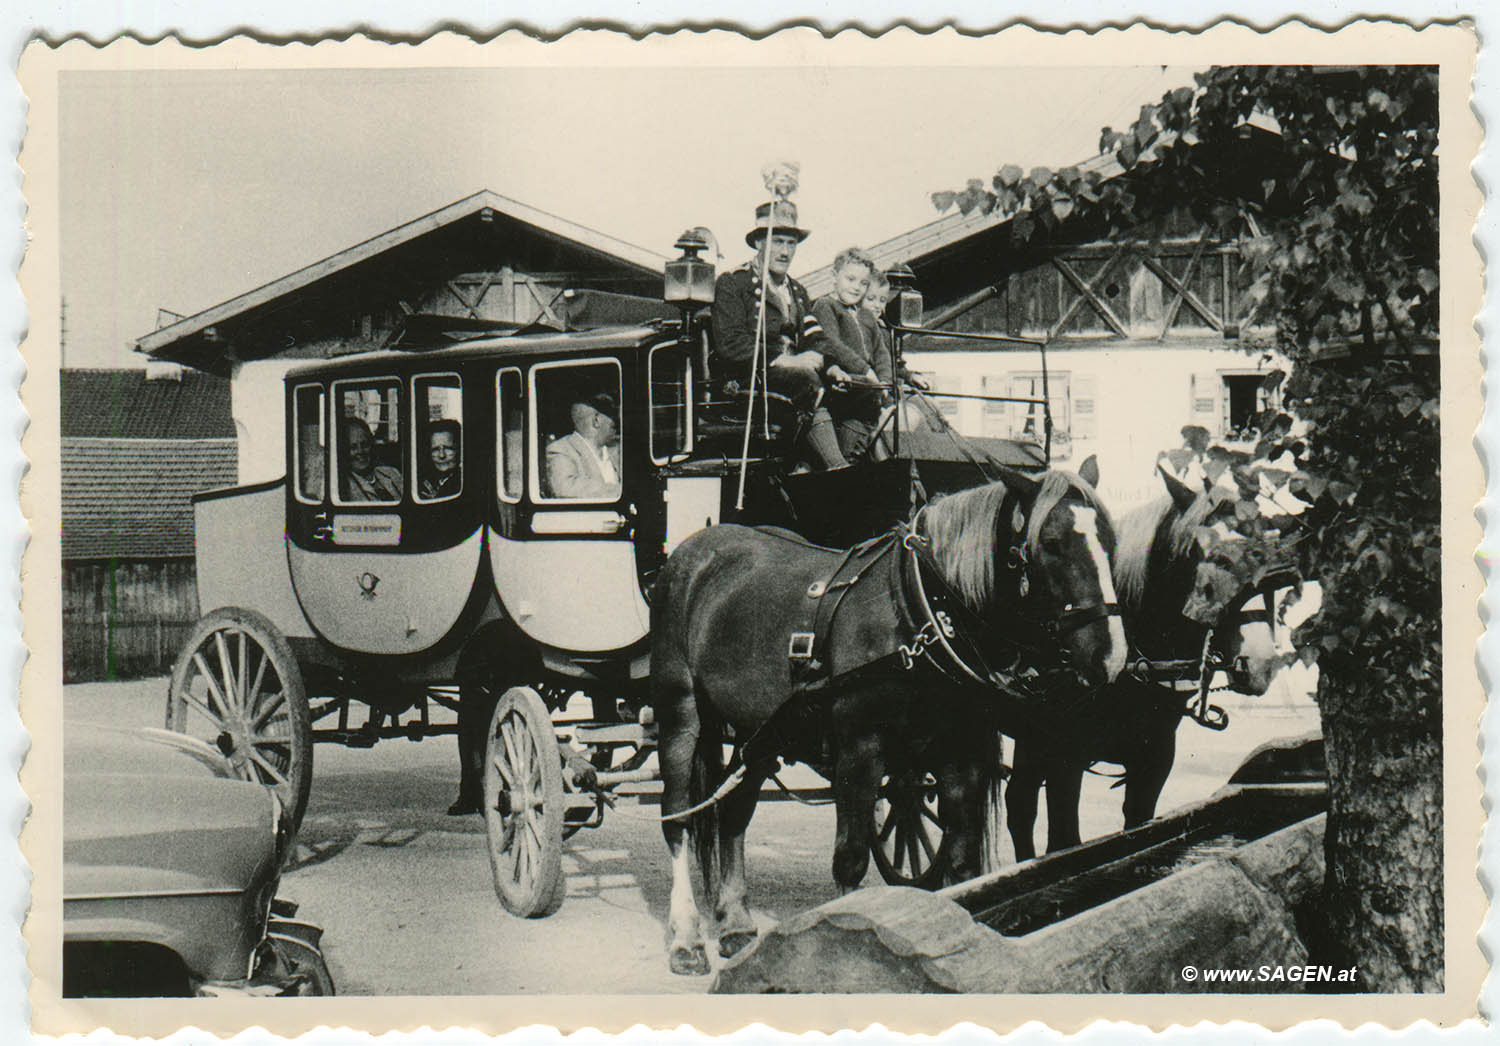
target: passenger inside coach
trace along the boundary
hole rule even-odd
[[[461,443],[461,424],[454,419],[441,419],[432,423],[427,430],[428,459],[424,467],[424,474],[420,486],[421,497],[426,500],[438,500],[458,494],[462,486]]]
[[[402,475],[399,469],[389,465],[376,464],[374,452],[374,438],[368,426],[360,418],[345,417],[343,421],[344,445],[342,487],[345,502],[379,501],[384,502],[399,501],[402,493]]]
[[[569,410],[574,432],[549,443],[546,453],[546,474],[548,493],[550,497],[583,500],[607,500],[617,498],[621,491],[618,410],[614,397],[606,392],[576,399]]]

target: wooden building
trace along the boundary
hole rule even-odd
[[[1070,219],[1045,242],[1035,237],[1022,249],[1012,244],[1012,213],[947,215],[869,249],[882,269],[903,261],[911,266],[924,297],[925,327],[997,333],[1046,341],[1048,394],[1054,416],[1053,459],[1065,468],[1097,454],[1103,473],[1101,486],[1109,503],[1125,508],[1162,491],[1152,472],[1158,453],[1181,446],[1183,426],[1202,426],[1216,442],[1239,445],[1248,437],[1252,414],[1276,403],[1287,362],[1263,347],[1267,340],[1248,297],[1248,275],[1237,243],[1220,240],[1187,218],[1168,229],[1111,238]],[[1041,355],[1032,348],[935,339],[908,339],[905,356],[912,369],[931,375],[935,392],[1039,398],[1042,388]],[[1040,439],[1041,419],[1032,405],[934,398],[958,429],[974,435]],[[812,272],[803,281],[815,297],[833,289],[831,267]],[[1121,175],[1107,155],[1081,166],[1109,178]]]
[[[176,320],[136,340],[136,351],[232,378],[233,415],[239,438],[239,479],[244,484],[284,474],[281,384],[286,368],[299,361],[378,350],[412,325],[565,323],[579,289],[660,297],[665,257],[484,190],[197,314]]]
[[[63,672],[66,683],[167,673],[182,641],[198,616],[191,496],[199,491],[232,485],[236,479],[236,451],[227,380],[210,375],[159,365],[148,370],[61,370],[61,515]]]

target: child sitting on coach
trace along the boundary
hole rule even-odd
[[[881,381],[877,359],[881,338],[874,315],[862,307],[875,269],[873,259],[858,247],[841,251],[834,261],[834,291],[813,303],[813,312],[827,339],[824,376],[831,386],[837,383],[867,384],[872,388],[830,388],[826,402],[837,428],[840,449],[846,458],[854,461],[865,453],[879,418],[882,402],[881,390],[873,387]]]

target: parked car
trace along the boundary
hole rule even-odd
[[[129,730],[82,724],[65,725],[64,808],[63,991],[64,996],[327,995],[335,990],[320,947],[321,929],[295,918],[296,905],[276,898],[282,867],[294,842],[294,831],[273,789],[237,778],[230,761],[215,747],[182,734],[161,730]]]

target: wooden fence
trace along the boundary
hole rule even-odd
[[[65,683],[136,678],[169,673],[176,654],[199,616],[194,562],[191,557],[67,561],[63,562],[63,677]]]

